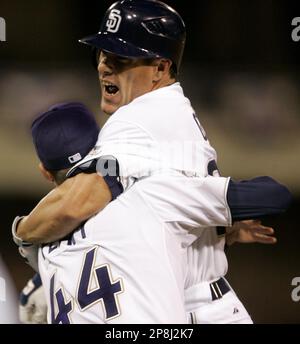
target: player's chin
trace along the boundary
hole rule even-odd
[[[108,102],[104,100],[102,100],[101,103],[101,108],[102,112],[103,112],[108,115],[112,115],[119,107],[119,105],[117,104],[111,103],[113,102]]]

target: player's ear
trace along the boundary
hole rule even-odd
[[[171,67],[172,61],[167,59],[158,59],[157,62],[153,80],[153,82],[156,82],[160,81],[167,76],[169,76],[169,72]]]
[[[49,171],[45,169],[44,165],[40,162],[39,165],[39,169],[42,174],[48,181],[53,182],[54,182],[54,179],[53,175]]]

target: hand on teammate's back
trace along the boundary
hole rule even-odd
[[[253,243],[272,244],[276,244],[277,240],[274,236],[274,229],[270,227],[263,226],[260,220],[247,220],[243,221],[236,221],[232,227],[227,227],[226,232],[226,244],[231,245],[236,242],[243,243]]]

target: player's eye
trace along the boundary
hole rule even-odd
[[[117,56],[116,61],[122,64],[127,64],[132,62],[132,59],[130,59],[123,57],[118,57]]]

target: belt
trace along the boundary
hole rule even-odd
[[[219,299],[229,291],[231,290],[225,279],[221,278],[220,279],[214,282],[210,283],[210,287],[212,299],[213,301]]]

